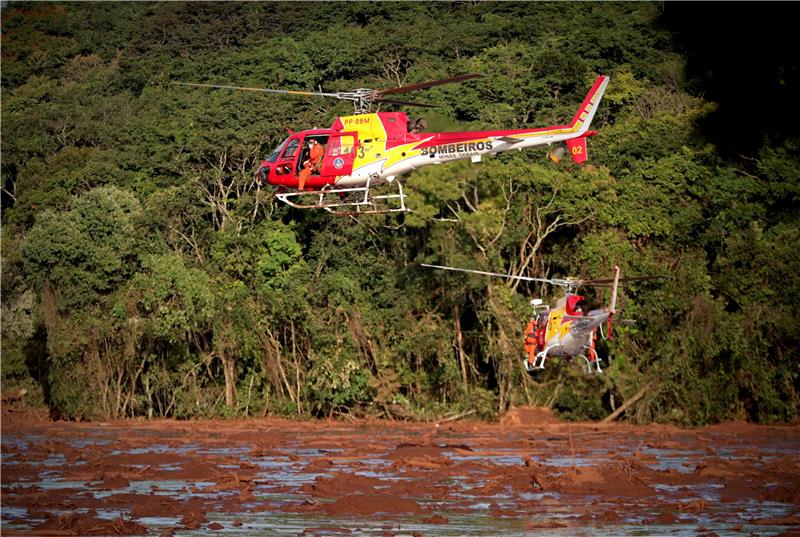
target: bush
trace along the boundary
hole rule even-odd
[[[76,361],[63,362],[52,366],[49,372],[48,379],[49,390],[47,401],[53,416],[58,419],[82,421],[99,418],[98,403],[94,390],[86,388],[98,385],[91,377],[90,371],[81,361]]]

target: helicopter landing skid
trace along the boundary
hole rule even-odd
[[[599,374],[603,372],[600,366],[600,358],[595,355],[595,360],[591,360],[587,357],[582,355],[585,361],[584,368],[584,372],[587,374]]]
[[[592,339],[590,345],[585,348],[589,352],[585,355],[581,355],[585,361],[584,370],[586,374],[598,373],[602,373],[600,365],[600,359],[595,348],[595,339]]]
[[[534,359],[532,364],[528,359],[523,359],[523,364],[527,373],[531,374],[544,369],[548,351],[554,347],[549,347],[537,354]],[[589,348],[589,354],[594,356],[594,360],[590,360],[586,355],[578,355],[586,361],[583,368],[586,374],[593,374],[602,373],[602,370],[600,366],[600,359],[596,352],[593,348]],[[568,356],[567,361],[571,360]]]
[[[545,361],[547,357],[547,353],[551,348],[546,348],[545,350],[536,354],[532,363],[526,358],[523,362],[526,372],[532,374],[537,371],[545,369],[544,368]]]
[[[323,209],[335,215],[344,216],[353,216],[363,214],[382,214],[394,212],[408,212],[405,203],[405,197],[401,183],[395,180],[398,189],[397,193],[393,193],[377,195],[372,194],[369,180],[364,187],[337,188],[326,188],[316,191],[301,191],[275,194],[277,198],[292,207],[299,209]]]

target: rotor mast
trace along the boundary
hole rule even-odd
[[[341,92],[337,94],[340,100],[349,100],[353,102],[356,115],[370,113],[372,103],[375,98],[375,90],[364,88],[354,89],[352,92]]]

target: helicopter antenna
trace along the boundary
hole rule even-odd
[[[416,106],[434,109],[435,105],[417,102],[384,98],[383,95],[389,95],[427,89],[444,84],[459,82],[484,76],[482,74],[470,73],[406,86],[377,90],[366,88],[360,88],[347,92],[318,92],[274,89],[228,85],[193,83],[172,81],[173,85],[189,86],[216,89],[224,89],[265,93],[336,98],[340,100],[345,100],[353,102],[356,115],[370,112],[372,105],[381,103],[408,106]]]

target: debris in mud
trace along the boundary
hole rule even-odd
[[[198,512],[190,512],[183,515],[181,519],[181,523],[184,529],[189,530],[194,530],[199,529],[206,521],[207,523],[207,518],[202,514]]]
[[[542,520],[540,521],[528,521],[525,525],[525,529],[531,530],[540,529],[548,529],[563,528],[567,525],[553,520]]]
[[[311,494],[318,497],[334,497],[346,492],[358,491],[367,494],[373,492],[376,487],[385,486],[386,483],[377,478],[350,474],[337,473],[330,477],[317,477],[313,483],[301,485],[300,490]]]
[[[672,525],[678,523],[680,519],[672,513],[668,512],[664,512],[657,515],[658,516],[643,519],[642,523],[646,525],[662,525],[667,526]]]
[[[135,535],[148,535],[148,529],[135,521],[121,516],[114,520],[109,521],[96,518],[96,511],[90,511],[84,514],[71,513],[49,518],[44,522],[34,527],[35,533],[46,534],[54,534],[53,530],[64,530],[67,534],[91,536],[124,535],[130,536]]]
[[[500,425],[504,427],[533,426],[548,424],[561,423],[553,413],[552,409],[545,407],[512,407],[500,418]]]
[[[346,528],[336,527],[321,527],[317,528],[307,528],[302,531],[299,535],[302,537],[309,537],[316,536],[322,534],[332,534],[350,535],[352,534],[352,530]]]
[[[679,511],[686,512],[701,512],[706,511],[709,507],[709,503],[702,499],[696,498],[698,499],[693,499],[687,502],[680,502],[676,507]]]
[[[103,474],[99,482],[91,484],[93,487],[102,490],[111,490],[124,489],[129,487],[130,483],[126,478],[118,474]]]
[[[422,522],[429,524],[442,525],[450,523],[448,518],[437,514],[432,515],[432,516],[422,519]]]
[[[408,514],[419,514],[423,512],[418,502],[391,494],[355,494],[340,497],[332,502],[321,502],[313,506],[312,510],[332,515],[346,515],[350,516],[359,515],[385,515]]]

